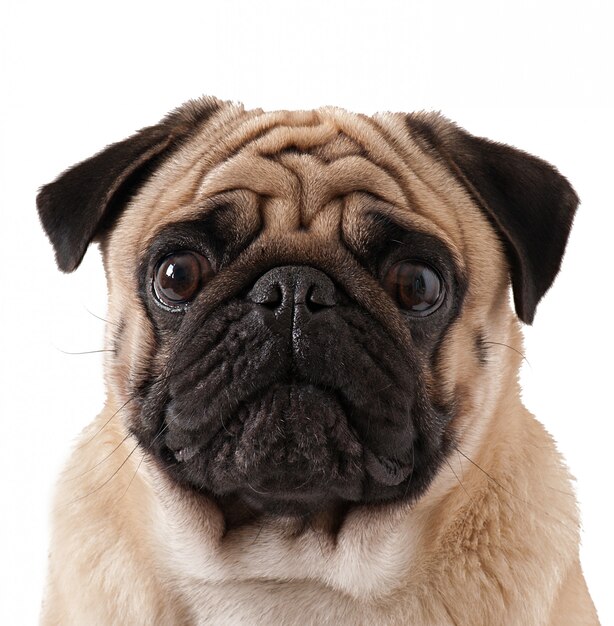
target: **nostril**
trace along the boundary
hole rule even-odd
[[[318,289],[318,285],[312,285],[308,290],[305,297],[305,305],[310,312],[315,313],[323,309],[333,307],[336,303],[333,294],[328,294],[322,289]]]
[[[277,281],[258,281],[252,290],[246,295],[250,300],[269,309],[275,309],[279,307],[283,300],[283,293],[281,287]]]
[[[273,284],[270,288],[265,296],[259,303],[264,306],[271,309],[275,309],[279,307],[282,303],[283,297],[282,290],[278,284]]]

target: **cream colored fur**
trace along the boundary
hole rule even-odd
[[[401,115],[384,114],[369,118],[330,108],[312,112],[245,112],[240,106],[225,105],[186,146],[164,163],[129,206],[103,246],[110,293],[109,321],[126,320],[126,357],[119,363],[108,361],[106,371],[108,397],[105,409],[83,434],[59,482],[54,511],[49,580],[42,619],[44,625],[296,624],[458,626],[589,626],[599,623],[578,562],[578,514],[570,478],[550,436],[520,402],[517,378],[521,346],[520,326],[508,303],[506,263],[500,245],[485,217],[446,169],[410,138]],[[454,422],[459,444],[424,496],[415,504],[352,509],[334,540],[324,515],[305,530],[290,518],[259,522],[226,532],[220,511],[205,498],[189,495],[166,479],[127,433],[123,415],[131,404],[128,382],[137,375],[139,360],[150,356],[153,346],[152,330],[136,296],[134,266],[161,226],[201,214],[212,196],[222,193],[239,194],[244,223],[264,218],[263,250],[283,245],[299,258],[308,248],[344,258],[338,235],[360,240],[367,192],[379,199],[378,209],[408,226],[433,233],[446,242],[471,280],[461,315],[448,332],[435,375],[448,394],[460,398],[460,413]],[[470,356],[476,328],[483,328],[503,346],[492,346],[487,367],[479,367]],[[385,321],[400,332],[394,311],[383,308]],[[282,151],[288,145],[311,151],[309,157]],[[308,224],[307,231],[296,229],[301,221]]]

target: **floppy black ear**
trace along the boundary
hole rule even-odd
[[[92,157],[68,169],[53,182],[41,188],[37,197],[37,206],[41,222],[54,248],[58,267],[65,272],[71,272],[78,267],[90,242],[110,228],[120,211],[159,163],[181,144],[220,107],[221,103],[213,98],[204,98],[187,103],[164,118],[159,124],[142,129],[128,139],[111,145]]]
[[[552,284],[560,266],[579,199],[571,185],[554,167],[542,160],[512,147],[471,135],[439,115],[415,114],[408,116],[408,124],[413,136],[425,147],[445,161],[459,181],[463,184],[486,215],[497,232],[504,245],[510,269],[516,311],[520,319],[528,324],[532,323],[537,305]]]

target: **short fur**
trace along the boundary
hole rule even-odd
[[[337,109],[267,113],[208,98],[188,103],[164,120],[67,171],[40,192],[37,206],[63,271],[75,270],[91,240],[100,240],[109,284],[107,404],[75,449],[58,487],[54,512],[49,578],[42,619],[44,624],[250,624],[590,625],[599,623],[578,562],[578,515],[570,478],[550,436],[520,402],[517,376],[521,357],[520,319],[528,323],[558,271],[578,199],[569,184],[551,165],[517,150],[474,137],[436,114],[379,114],[370,118]],[[212,260],[215,276],[182,312],[167,311],[157,303],[151,282],[160,258],[176,249],[195,249]],[[437,266],[446,296],[439,310],[423,318],[408,317],[382,288],[382,277],[393,263],[411,256]],[[312,304],[299,294],[301,281],[311,281]],[[267,305],[278,288],[289,292],[274,306]],[[517,313],[507,303],[510,276]]]

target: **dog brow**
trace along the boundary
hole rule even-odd
[[[200,190],[201,195],[210,197],[231,189],[248,189],[267,199],[264,212],[266,228],[284,233],[290,230],[300,229],[310,224],[318,214],[334,203],[337,198],[356,192],[366,192],[379,197],[391,204],[405,206],[407,202],[398,182],[386,171],[364,156],[354,155],[341,156],[329,163],[308,152],[281,151],[277,156],[256,154],[243,151],[210,172],[205,178]],[[284,146],[293,144],[291,134]]]

